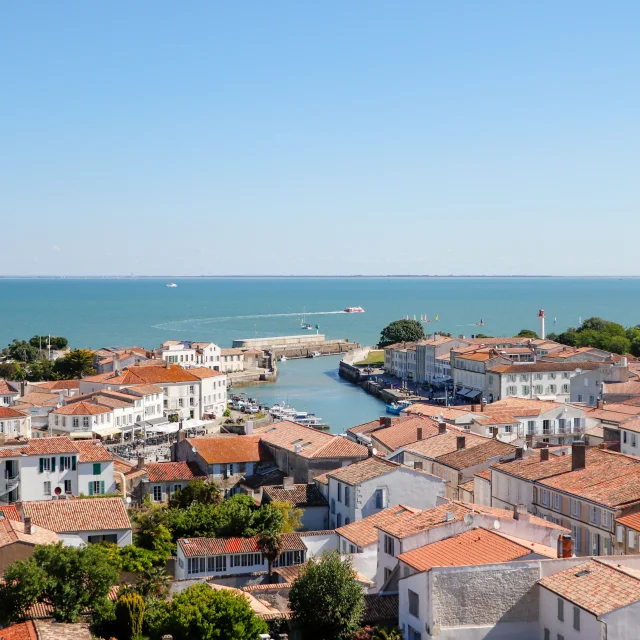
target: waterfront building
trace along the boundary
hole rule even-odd
[[[175,414],[181,419],[195,418],[199,420],[211,416],[220,416],[226,408],[227,396],[227,378],[225,374],[205,366],[186,369],[170,362],[158,361],[154,364],[138,365],[122,371],[106,373],[80,379],[80,390],[82,394],[105,390],[122,391],[127,388],[143,385],[153,385],[161,388],[164,392],[163,407],[165,415]]]
[[[180,365],[186,368],[191,366],[195,367],[199,366],[218,371],[220,370],[221,350],[219,346],[211,342],[198,342],[190,341],[168,340],[163,343],[159,348],[154,351],[155,356],[166,362]]]
[[[450,356],[451,350],[469,346],[471,343],[466,339],[436,335],[416,343],[416,379],[418,383],[440,384],[449,381],[451,377],[451,365]]]
[[[44,500],[59,496],[100,495],[113,492],[115,488],[113,456],[97,441],[74,441],[64,437],[54,438],[21,439],[7,440],[0,446],[0,502],[14,502],[20,500]]]
[[[225,348],[220,350],[220,361],[219,370],[227,373],[243,371],[244,369],[244,351],[240,348]]]
[[[489,403],[498,398],[486,393],[487,385],[486,379],[488,367],[499,364],[507,366],[512,364],[511,359],[501,354],[496,349],[476,345],[468,347],[451,350],[451,367],[455,396],[468,400],[480,400],[485,397]]]
[[[122,547],[132,544],[132,529],[124,502],[121,497],[105,497],[100,499],[83,498],[79,499],[33,501],[24,501],[18,507],[22,519],[30,518],[32,526],[42,527],[56,532],[65,545],[74,546],[106,542]]]
[[[135,347],[118,349],[107,347],[94,352],[94,367],[98,374],[124,369],[128,367],[148,361],[151,355],[146,349]]]
[[[445,494],[445,484],[443,480],[429,473],[404,466],[375,456],[366,459],[326,473],[327,486],[319,485],[329,504],[331,528],[337,528],[362,519],[385,509],[391,504],[407,504],[419,509],[432,508]]]

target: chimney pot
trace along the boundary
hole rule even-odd
[[[446,433],[446,423],[444,422],[439,422],[438,425],[438,434],[441,435]]]
[[[293,490],[294,486],[294,478],[290,476],[287,476],[283,478],[283,489],[289,491],[289,490]]]
[[[515,504],[513,508],[513,515],[514,519],[519,520],[529,520],[529,515],[527,511],[527,508],[525,504]]]
[[[422,427],[418,427],[417,430],[417,440],[419,440],[419,441],[423,439],[423,431]]]
[[[586,464],[586,448],[584,443],[574,442],[572,445],[572,471],[580,470],[585,468]]]
[[[457,450],[460,450],[465,448],[466,437],[464,435],[460,435],[459,437],[458,435],[456,440],[457,446]]]
[[[521,447],[516,447],[515,452],[514,460],[519,460],[523,459],[523,448]]]
[[[481,412],[484,412],[487,404],[487,402],[485,398],[482,398],[480,409]]]
[[[379,425],[383,427],[384,426],[386,426],[385,422],[386,418],[387,417],[381,416],[379,419]]]
[[[254,426],[254,422],[250,420],[246,422],[245,427],[245,435],[253,435]]]
[[[602,409],[604,405],[603,400],[600,398],[598,398],[597,403],[597,409]]]
[[[32,531],[32,524],[31,517],[25,517],[24,520],[24,531],[25,535],[31,535]]]
[[[138,455],[137,460],[137,467],[138,469],[142,469],[144,467],[145,463],[145,459],[143,455]]]
[[[567,534],[561,534],[558,536],[557,547],[557,557],[563,559],[567,558],[571,558],[573,554],[572,544],[572,540],[571,535]]]
[[[178,435],[177,438],[178,442],[181,442],[185,440],[185,434],[180,424],[180,427],[178,431]]]
[[[547,448],[542,448],[540,454],[540,461],[548,461],[549,459],[549,449]]]

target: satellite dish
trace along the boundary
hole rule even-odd
[[[493,526],[495,530],[499,530],[501,525],[500,526],[500,522],[497,520],[495,520],[493,524]]]
[[[192,452],[197,454],[198,450],[197,446],[193,446],[192,448]]]
[[[130,504],[132,501],[130,496],[127,496],[125,500],[127,504]]]
[[[372,449],[372,453],[374,456],[378,454],[376,453],[378,453],[376,448],[375,447]]]
[[[465,515],[463,520],[465,525],[470,526],[473,524],[474,520],[473,515],[469,513],[465,514]]]

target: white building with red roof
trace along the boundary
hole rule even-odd
[[[20,383],[8,381],[0,378],[0,407],[5,406],[5,407],[14,404],[20,395]]]
[[[0,445],[0,502],[15,502],[19,500],[50,500],[55,498],[84,495],[99,495],[115,492],[113,456],[97,441],[74,441],[65,437],[52,437],[27,440],[5,441],[4,445]]]
[[[12,407],[0,406],[0,434],[9,437],[19,437],[29,438],[32,436],[31,431],[31,418],[29,412],[23,409],[19,409]]]

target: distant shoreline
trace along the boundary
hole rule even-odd
[[[381,275],[362,275],[355,274],[351,275],[198,275],[194,276],[182,275],[136,275],[132,276],[100,275],[0,275],[0,280],[128,280],[201,279],[217,279],[221,280],[230,279],[639,279],[640,275],[502,275],[470,275],[466,274],[458,275],[411,275],[407,274]]]

